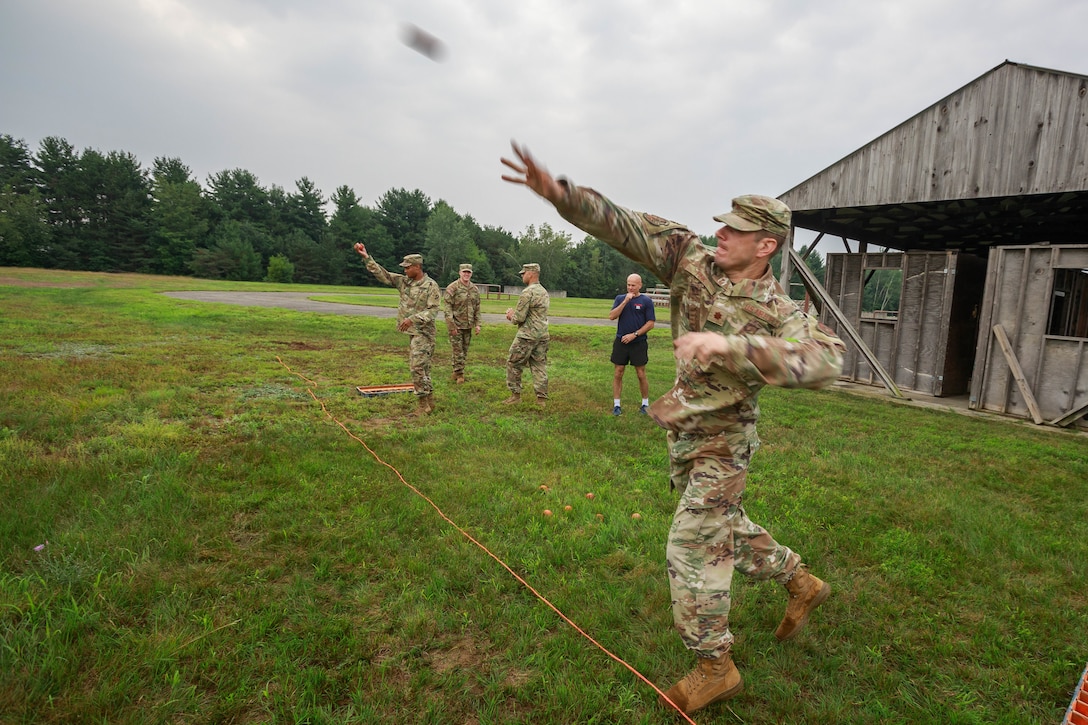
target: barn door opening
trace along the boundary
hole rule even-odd
[[[974,343],[985,277],[985,261],[978,257],[951,252],[925,252],[829,254],[827,264],[828,290],[880,362],[891,371],[895,384],[903,388],[934,396],[964,395],[968,390],[975,349]],[[874,376],[864,359],[849,345],[843,377],[855,382],[874,384]]]

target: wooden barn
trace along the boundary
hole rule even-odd
[[[1005,62],[780,196],[793,210],[795,227],[842,239],[845,253],[827,255],[825,285],[818,283],[791,247],[783,274],[796,265],[821,308],[821,319],[848,340],[849,355],[843,377],[850,381],[885,385],[894,396],[909,391],[935,396],[969,396],[968,407],[1033,419],[1037,423],[1087,428],[1088,396],[1088,76]],[[891,311],[862,311],[862,298],[873,278],[888,280],[889,270],[899,286],[899,308]]]

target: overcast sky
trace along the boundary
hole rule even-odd
[[[26,141],[33,151],[46,136],[64,137],[77,148],[132,152],[148,169],[156,157],[179,157],[203,185],[211,173],[239,167],[291,192],[305,175],[327,195],[345,183],[370,207],[390,188],[420,189],[434,201],[444,199],[459,212],[514,233],[544,221],[580,240],[584,237],[524,189],[499,181],[511,137],[525,143],[553,172],[594,187],[623,205],[682,221],[701,235],[719,226],[710,219],[740,193],[780,194],[1007,60],[1088,75],[1088,1],[1072,0],[248,0],[0,0],[0,132]],[[444,53],[436,62],[403,43],[408,23],[440,39]]]

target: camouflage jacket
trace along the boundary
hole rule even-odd
[[[427,334],[434,336],[435,322],[440,300],[439,285],[425,273],[419,280],[414,281],[405,275],[389,272],[383,268],[372,258],[367,258],[366,267],[378,280],[399,290],[399,304],[397,318],[398,326],[404,319],[411,319],[415,324],[406,331],[408,335]]]
[[[734,432],[758,446],[755,428],[759,413],[757,395],[764,385],[816,388],[832,383],[841,373],[844,349],[842,341],[789,298],[768,269],[760,279],[748,279],[733,283],[714,263],[714,249],[703,244],[697,235],[678,223],[620,207],[593,190],[561,180],[569,193],[557,207],[562,217],[641,264],[670,287],[670,319],[673,338],[692,331],[716,332],[727,338],[728,352],[702,366],[695,360],[677,360],[675,387],[654,403],[650,411],[659,425],[674,431],[705,435]]]
[[[550,302],[549,296],[545,288],[538,283],[534,283],[525,288],[520,295],[516,308],[512,316],[512,322],[519,327],[516,337],[536,341],[549,339],[548,320],[548,313]]]
[[[447,286],[442,297],[447,324],[458,329],[472,329],[480,325],[480,296],[479,291],[475,284],[464,285],[459,278]]]

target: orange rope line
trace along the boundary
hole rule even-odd
[[[396,468],[382,459],[367,443],[352,432],[339,420],[330,413],[322,400],[318,399],[311,386],[307,391],[320,406],[327,417],[344,431],[347,435],[365,448],[378,463],[390,469],[403,484],[432,507],[442,519],[496,562],[543,603],[553,611],[565,622],[586,639],[615,661],[620,664],[655,691],[678,712],[683,719],[692,725],[698,725],[661,691],[658,687],[639,672],[635,668],[603,646],[560,610],[501,559],[451,519],[428,497],[417,488],[408,482]],[[294,371],[277,356],[277,361],[288,371],[315,387],[317,383]]]

